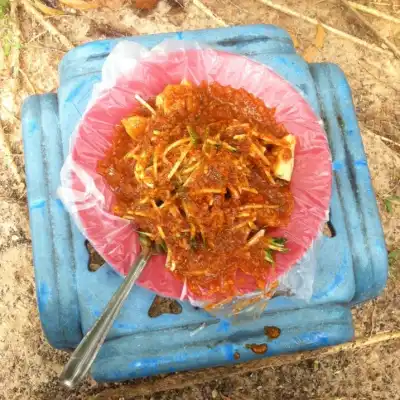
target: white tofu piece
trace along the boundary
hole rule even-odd
[[[290,148],[282,148],[277,155],[277,160],[273,168],[273,172],[274,176],[283,180],[290,182],[292,176],[294,165],[294,154],[296,143],[296,139],[294,135],[290,134],[283,138],[288,144]],[[288,158],[287,154],[289,149],[292,156]]]

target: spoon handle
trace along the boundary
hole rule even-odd
[[[151,256],[151,249],[144,248],[131,268],[128,274],[118,289],[114,294],[101,315],[97,320],[92,328],[88,332],[74,351],[60,376],[60,382],[65,386],[71,389],[85,377],[97,355],[110,329],[132,287],[146,265]]]

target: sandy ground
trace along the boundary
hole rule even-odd
[[[56,351],[47,344],[42,334],[36,306],[29,227],[24,186],[16,177],[5,154],[2,150],[0,156],[0,363],[0,399],[66,399],[85,398],[101,391],[103,387],[89,379],[79,391],[68,393],[58,387],[57,378],[67,357],[64,353]],[[272,368],[178,391],[172,391],[153,395],[150,399],[293,399],[389,399],[398,398],[400,389],[400,342],[385,344],[277,368]],[[383,54],[328,32],[322,48],[315,52],[314,61],[327,61],[337,63],[345,72],[351,85],[373,181],[379,204],[388,250],[392,251],[400,249],[400,207],[394,204],[390,214],[384,204],[391,196],[400,195],[400,62],[387,54]],[[294,38],[300,53],[304,53],[314,41],[315,27],[297,18],[290,17],[255,0],[211,0],[203,1],[221,20],[217,20],[205,14],[190,2],[180,0],[185,6],[181,7],[173,1],[162,1],[153,12],[139,12],[127,4],[114,8],[75,13],[64,16],[51,16],[45,17],[76,45],[100,38],[129,34],[133,35],[221,26],[222,19],[228,25],[251,23],[272,23],[287,29]],[[0,35],[3,45],[0,55],[0,114],[4,137],[12,152],[12,157],[23,177],[23,154],[19,115],[20,102],[28,95],[53,91],[57,88],[57,65],[65,53],[63,45],[20,7],[17,12],[22,38],[15,37],[9,16],[0,20]],[[400,331],[400,260],[392,260],[388,287],[379,298],[353,310],[357,336],[366,336],[384,332]],[[275,4],[284,5],[371,43],[380,44],[375,38],[340,6],[338,1],[314,1],[276,0]],[[382,33],[400,46],[400,24],[367,15],[368,20]],[[400,5],[397,0],[358,1],[400,19]],[[12,90],[16,80],[12,79],[13,54],[20,52],[19,90]]]

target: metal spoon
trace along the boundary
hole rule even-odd
[[[135,262],[132,266],[128,274],[105,308],[102,314],[88,332],[74,351],[60,376],[60,382],[68,388],[72,389],[86,376],[102,345],[115,319],[118,315],[123,304],[134,284],[146,265],[152,254],[153,249],[149,246],[143,246],[142,251]]]

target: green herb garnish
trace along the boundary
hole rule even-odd
[[[275,263],[272,252],[275,251],[279,252],[284,253],[288,252],[288,248],[285,247],[287,240],[288,239],[282,238],[271,238],[268,248],[264,249],[264,260],[274,265]]]
[[[285,253],[289,250],[285,247],[287,240],[288,239],[282,238],[272,238],[270,243],[268,246],[269,249],[280,252]]]
[[[275,263],[275,262],[272,255],[272,251],[268,249],[264,249],[264,257],[265,261],[266,261],[272,264],[273,266]]]
[[[192,144],[195,146],[199,143],[199,136],[195,130],[192,126],[188,125],[187,128],[187,130],[191,139]]]

